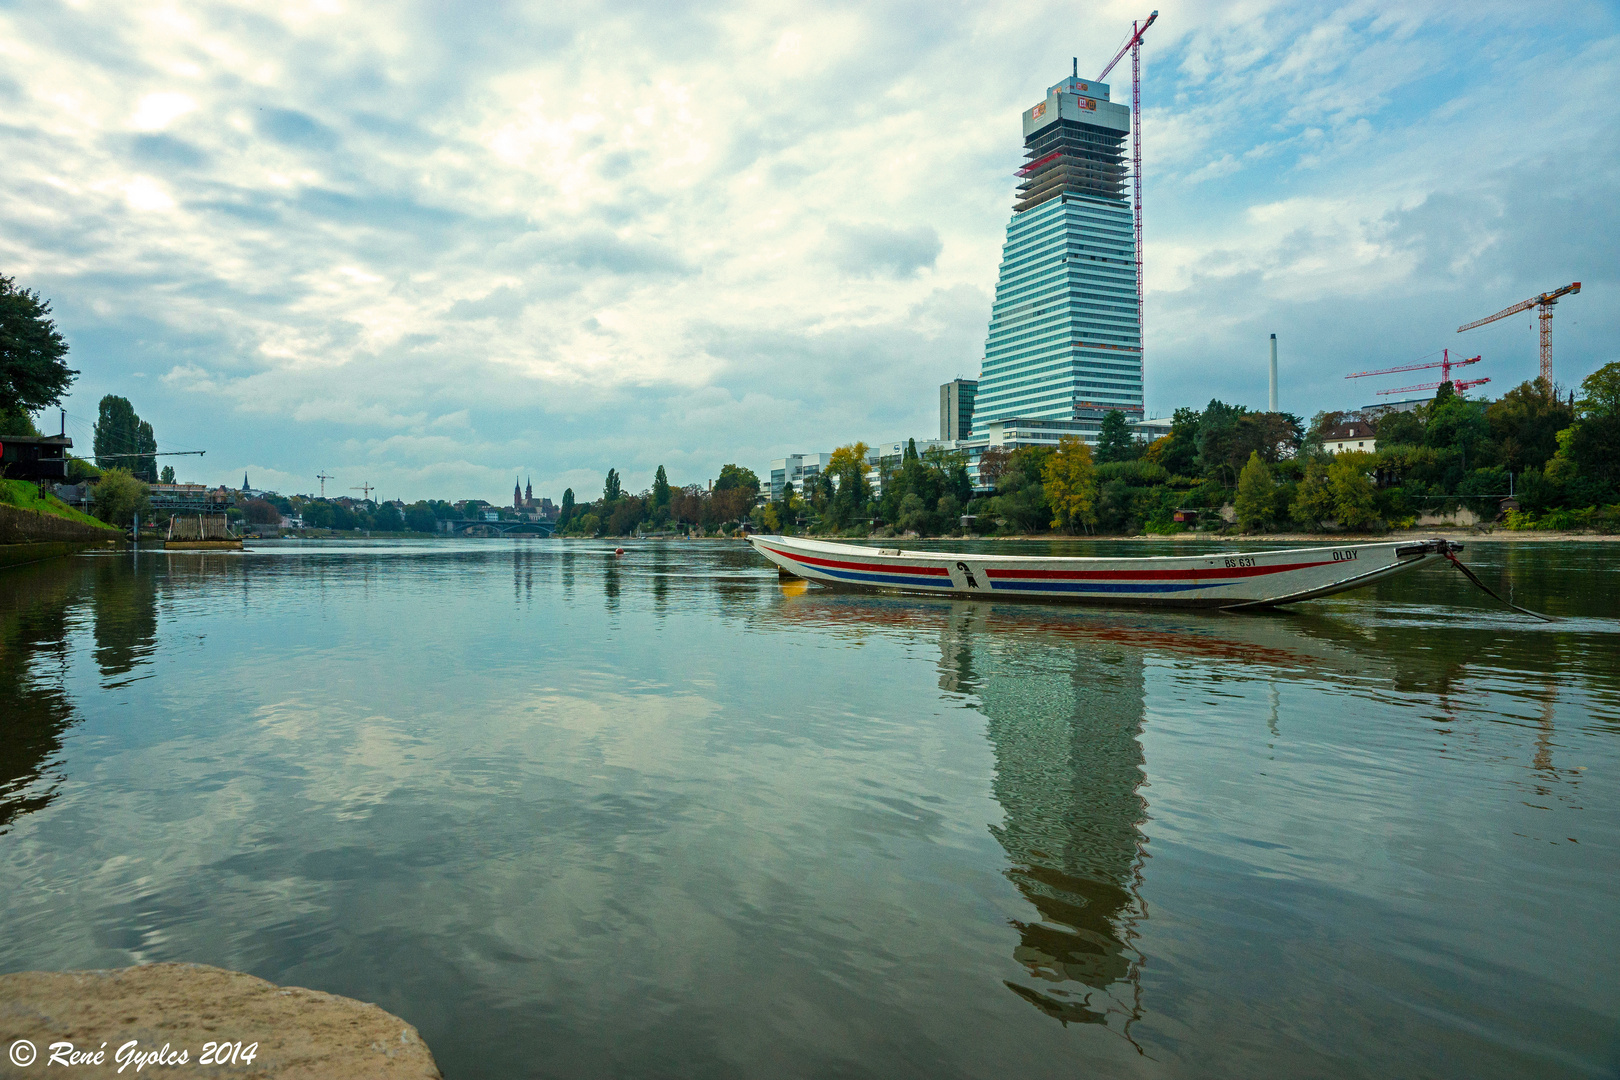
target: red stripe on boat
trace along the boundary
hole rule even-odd
[[[1200,578],[1227,578],[1259,576],[1332,564],[1333,559],[1315,562],[1246,567],[1213,567],[1178,570],[1128,570],[1104,571],[1017,569],[986,569],[986,576],[992,579],[1075,580],[1196,580]]]
[[[946,568],[925,566],[917,567],[891,564],[850,562],[816,558],[795,553],[766,548],[774,553],[794,561],[812,565],[873,572],[912,574],[949,577],[949,572]]]

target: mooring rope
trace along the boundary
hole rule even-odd
[[[1555,619],[1519,606],[1507,600],[1487,585],[1451,551],[1447,550],[1443,553],[1447,559],[1462,572],[1469,581],[1509,608],[1545,622],[1555,622]]]

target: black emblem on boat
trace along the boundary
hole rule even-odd
[[[971,570],[965,562],[959,561],[956,565],[964,574],[966,578],[967,588],[974,589],[980,588]]]

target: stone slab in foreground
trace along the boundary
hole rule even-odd
[[[431,1054],[414,1027],[376,1006],[318,991],[276,985],[242,973],[197,964],[163,963],[107,971],[31,972],[0,975],[0,1076],[230,1077],[311,1080],[428,1080],[442,1077]],[[184,1049],[189,1060],[184,1064],[150,1061],[137,1072],[132,1061],[120,1073],[116,1053],[133,1039],[142,1055],[170,1047],[170,1061]],[[253,1061],[218,1064],[199,1063],[208,1045],[257,1043]],[[52,1043],[71,1042],[77,1051],[104,1054],[103,1064],[48,1065]],[[15,1041],[26,1040],[34,1046],[35,1059],[27,1066],[19,1063],[30,1055]]]

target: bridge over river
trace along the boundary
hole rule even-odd
[[[555,523],[550,521],[502,520],[493,521],[476,519],[447,519],[440,525],[450,535],[471,537],[480,536],[492,537],[532,535],[549,538],[554,534]]]

